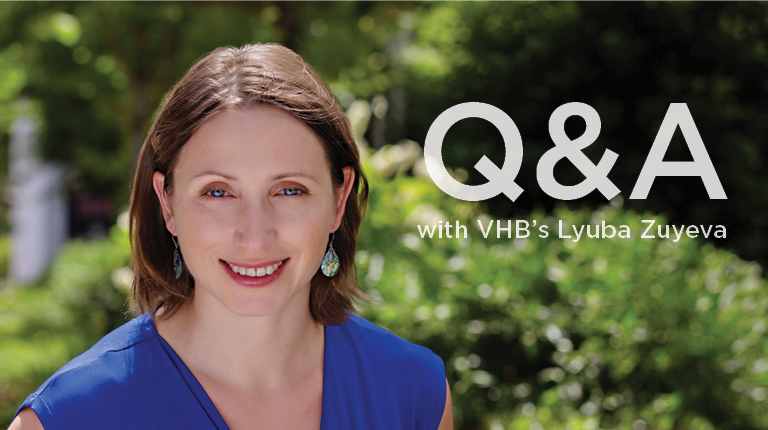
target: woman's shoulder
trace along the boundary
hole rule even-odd
[[[350,313],[348,321],[339,326],[341,332],[357,349],[363,349],[388,362],[403,366],[410,367],[414,365],[421,365],[431,367],[437,366],[439,371],[444,372],[442,359],[428,348],[409,341],[374,323],[361,316]]]
[[[332,330],[326,332],[326,359],[329,364],[329,385],[324,385],[324,389],[344,400],[345,407],[368,412],[364,415],[372,422],[358,423],[355,428],[413,428],[415,422],[418,429],[436,429],[441,419],[446,402],[446,376],[443,360],[428,348],[409,341],[358,315],[350,314],[349,320],[340,325],[328,327]]]
[[[406,384],[417,383],[424,389],[437,391],[444,390],[445,370],[443,360],[427,347],[411,342],[372,322],[358,315],[350,313],[350,319],[341,325],[336,327],[338,339],[332,341],[332,347],[339,349],[338,355],[344,354],[344,360],[353,359],[366,364],[366,367],[374,367],[381,378],[390,378],[394,375],[398,376],[396,380]]]
[[[147,341],[154,338],[156,334],[151,318],[147,313],[135,318],[112,331],[87,350],[64,365],[45,381],[35,392],[28,396],[17,412],[26,407],[31,407],[36,413],[45,427],[45,416],[55,413],[60,416],[65,411],[77,413],[78,408],[93,407],[95,402],[111,402],[124,393],[127,384],[139,377],[134,371],[133,362],[146,354],[136,354],[136,350],[140,348],[146,349]]]

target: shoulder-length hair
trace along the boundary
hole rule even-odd
[[[174,245],[163,219],[159,202],[152,185],[153,172],[158,171],[164,174],[166,191],[172,193],[174,168],[184,145],[206,120],[226,110],[272,105],[287,111],[313,129],[324,147],[334,187],[343,187],[343,166],[354,167],[355,176],[341,224],[335,233],[333,246],[342,264],[337,274],[331,278],[325,277],[319,269],[312,280],[309,304],[312,317],[319,322],[332,325],[344,322],[357,301],[365,299],[365,295],[359,290],[354,262],[357,234],[368,198],[368,184],[360,166],[358,149],[344,114],[331,92],[311,67],[298,54],[278,44],[258,44],[240,48],[224,47],[216,49],[197,62],[172,89],[153,123],[141,149],[133,182],[129,213],[129,232],[135,277],[132,286],[133,309],[136,313],[151,312],[153,316],[159,307],[163,307],[162,318],[170,316],[194,296],[194,279],[185,267],[180,279],[175,278],[173,265]]]

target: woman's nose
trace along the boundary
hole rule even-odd
[[[251,201],[241,200],[235,219],[234,232],[234,243],[250,253],[257,254],[274,242],[276,236],[274,212],[267,201],[261,200],[253,200]]]

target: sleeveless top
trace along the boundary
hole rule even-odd
[[[228,429],[227,425],[198,381],[168,343],[159,335],[149,314],[144,314],[126,323],[103,338],[87,351],[63,366],[26,399],[17,412],[26,407],[33,409],[45,430],[74,429]],[[325,327],[321,430],[436,430],[441,420],[446,400],[445,368],[441,358],[428,349],[405,340],[357,315],[350,314],[350,319],[342,325]]]

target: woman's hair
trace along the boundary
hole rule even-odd
[[[356,238],[368,197],[368,185],[360,166],[358,149],[344,115],[331,92],[314,71],[300,56],[289,49],[277,44],[258,44],[240,48],[224,47],[214,50],[195,64],[172,89],[154,121],[141,149],[134,178],[129,213],[129,231],[135,276],[132,286],[133,309],[138,313],[149,311],[153,314],[162,304],[164,318],[171,315],[194,296],[194,280],[186,268],[179,279],[175,278],[173,264],[174,246],[171,235],[166,228],[158,198],[153,189],[153,175],[156,170],[165,175],[165,189],[170,195],[173,190],[173,172],[183,146],[206,120],[224,111],[267,105],[275,106],[290,113],[313,129],[324,147],[334,187],[338,189],[344,185],[342,167],[351,166],[356,173],[340,226],[335,233],[333,245],[342,265],[333,278],[326,278],[319,269],[311,281],[310,310],[314,319],[324,324],[338,324],[345,321],[355,302],[365,298],[357,285],[355,264]]]

